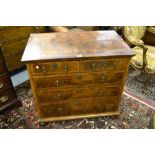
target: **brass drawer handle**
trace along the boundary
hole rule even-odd
[[[58,80],[56,80],[56,86],[59,87],[60,87],[60,81]]]
[[[75,103],[78,107],[79,106],[81,105],[81,101],[80,100],[76,100]]]
[[[52,65],[52,70],[56,70],[58,67],[59,66],[55,63],[53,64]]]
[[[116,69],[117,69],[117,62],[113,62],[113,68]]]
[[[79,74],[77,74],[77,77],[80,81],[82,78],[83,77]]]
[[[3,82],[0,82],[0,89],[3,88],[4,85]]]
[[[46,73],[46,69],[45,66],[42,66],[42,69],[43,73]]]
[[[105,80],[105,76],[102,76],[101,78],[101,82],[102,84]]]
[[[3,103],[8,100],[9,97],[7,96],[3,96],[1,97],[0,98],[0,103]]]
[[[71,76],[70,78],[69,76],[65,78],[64,81],[65,84],[70,84],[71,82]]]
[[[64,71],[67,72],[69,71],[68,65],[65,64],[64,67]]]
[[[92,63],[92,70],[95,70],[96,68],[96,64],[94,63]]]
[[[98,96],[103,96],[103,91],[99,90],[101,91],[98,91]]]
[[[60,100],[62,96],[61,95],[59,92],[57,95],[58,100],[59,99]]]

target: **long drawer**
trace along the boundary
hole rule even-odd
[[[33,79],[35,88],[40,90],[41,89],[57,88],[72,87],[82,86],[85,85],[90,86],[98,84],[105,85],[118,85],[122,83],[123,75],[124,77],[124,73],[125,72],[121,71],[116,72],[118,71],[113,72],[109,71],[104,71],[106,72],[101,72],[83,73],[77,73],[65,75],[65,74],[60,75],[56,75],[38,76],[33,76]]]
[[[45,27],[41,26],[40,27],[36,26],[11,26],[8,28],[0,31],[0,38],[2,42],[2,44],[6,43],[10,43],[10,41],[14,41],[13,42],[18,40],[18,38],[22,38],[26,36],[28,38],[30,33],[46,32],[45,31]]]
[[[40,112],[40,116],[44,118],[45,117],[49,117],[66,116],[76,115],[89,114],[93,114],[107,112],[117,112],[118,110],[119,105],[118,98],[110,98],[108,99],[101,98],[97,99],[90,99],[80,100],[68,101],[61,103],[63,104],[47,105],[39,105]]]
[[[0,75],[0,92],[7,88],[12,86],[11,83],[11,81],[8,74],[2,74],[4,75]]]
[[[91,98],[102,97],[108,98],[106,97],[118,97],[120,93],[120,87],[105,87],[101,86],[95,87],[95,86],[93,87],[78,87],[74,89],[56,90],[49,90],[36,92],[38,100],[38,103],[42,105],[45,104],[53,104],[57,103],[60,104],[65,100],[83,99]]]
[[[7,89],[6,89],[2,92],[0,94],[0,109],[2,107],[13,100],[14,99],[16,99],[16,97],[14,89],[11,87]]]

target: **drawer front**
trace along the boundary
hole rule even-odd
[[[50,74],[67,73],[78,72],[79,70],[79,62],[77,61],[68,61],[64,62],[53,62],[43,63],[39,63],[31,64],[31,68],[33,76],[34,75]]]
[[[80,61],[80,71],[83,72],[95,71],[99,71],[106,70],[104,71],[117,70],[122,70],[126,69],[126,64],[127,66],[128,59],[102,59],[100,60],[84,60]]]
[[[4,74],[0,76],[0,92],[7,88],[11,86],[11,81],[8,74]]]
[[[15,92],[13,88],[11,87],[9,88],[4,91],[0,93],[0,107],[1,107],[12,101],[12,100],[16,98]]]
[[[12,71],[17,69],[25,65],[25,63],[23,62],[21,62],[21,60],[23,52],[19,52],[21,53],[18,53],[12,56],[10,56],[5,59],[8,70],[8,71]]]
[[[82,88],[78,87],[74,89],[59,90],[53,91],[49,90],[37,92],[37,96],[39,104],[51,104],[55,101],[56,101],[61,104],[61,102],[65,100],[82,99],[104,97],[117,97],[119,96],[120,88],[118,87],[109,87],[98,86],[94,87],[90,87]]]
[[[92,99],[80,100],[76,100],[68,102],[64,102],[61,104],[46,105],[38,107],[40,108],[41,117],[52,117],[67,116],[74,115],[89,114],[93,114],[109,112],[114,112],[118,111],[119,104],[118,100],[119,102],[118,98],[114,98],[108,99],[101,98],[99,99]]]
[[[3,74],[7,72],[7,70],[6,66],[4,62],[0,63],[0,75]]]
[[[6,44],[2,47],[3,49],[3,53],[4,57],[5,57],[21,52],[23,52],[25,48],[26,44],[28,40],[29,39],[23,39],[25,40],[21,40],[17,42],[15,42],[11,44]]]
[[[123,71],[115,72],[105,71],[107,72],[84,73],[76,73],[68,75],[57,75],[49,76],[51,75],[43,76],[33,76],[33,80],[34,82],[35,88],[40,90],[41,89],[58,88],[70,87],[84,86],[82,85],[92,86],[97,84],[104,85],[111,85],[115,84],[119,85],[122,83],[122,79],[124,75],[124,73]]]
[[[21,37],[26,37],[28,38],[31,32],[32,33],[45,32],[45,27],[31,26],[17,26],[1,31],[0,38],[1,36],[0,40],[1,38],[2,43],[4,43],[11,40],[16,40]]]

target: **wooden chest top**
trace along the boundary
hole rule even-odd
[[[24,54],[22,58],[22,61],[30,61],[45,60],[64,59],[68,59],[83,58],[81,59],[96,57],[117,57],[122,56],[124,57],[129,56],[133,56],[133,54],[130,48],[120,37],[115,31],[81,31],[83,32],[79,32],[57,33],[45,33],[31,34],[24,52]]]

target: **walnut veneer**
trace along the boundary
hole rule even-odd
[[[22,58],[22,61],[26,62],[29,74],[34,97],[37,109],[37,113],[40,121],[47,121],[64,120],[81,118],[114,115],[119,115],[119,106],[127,72],[130,58],[134,55],[129,47],[119,36],[115,31],[83,31],[81,32],[53,33],[35,34],[31,34]]]

